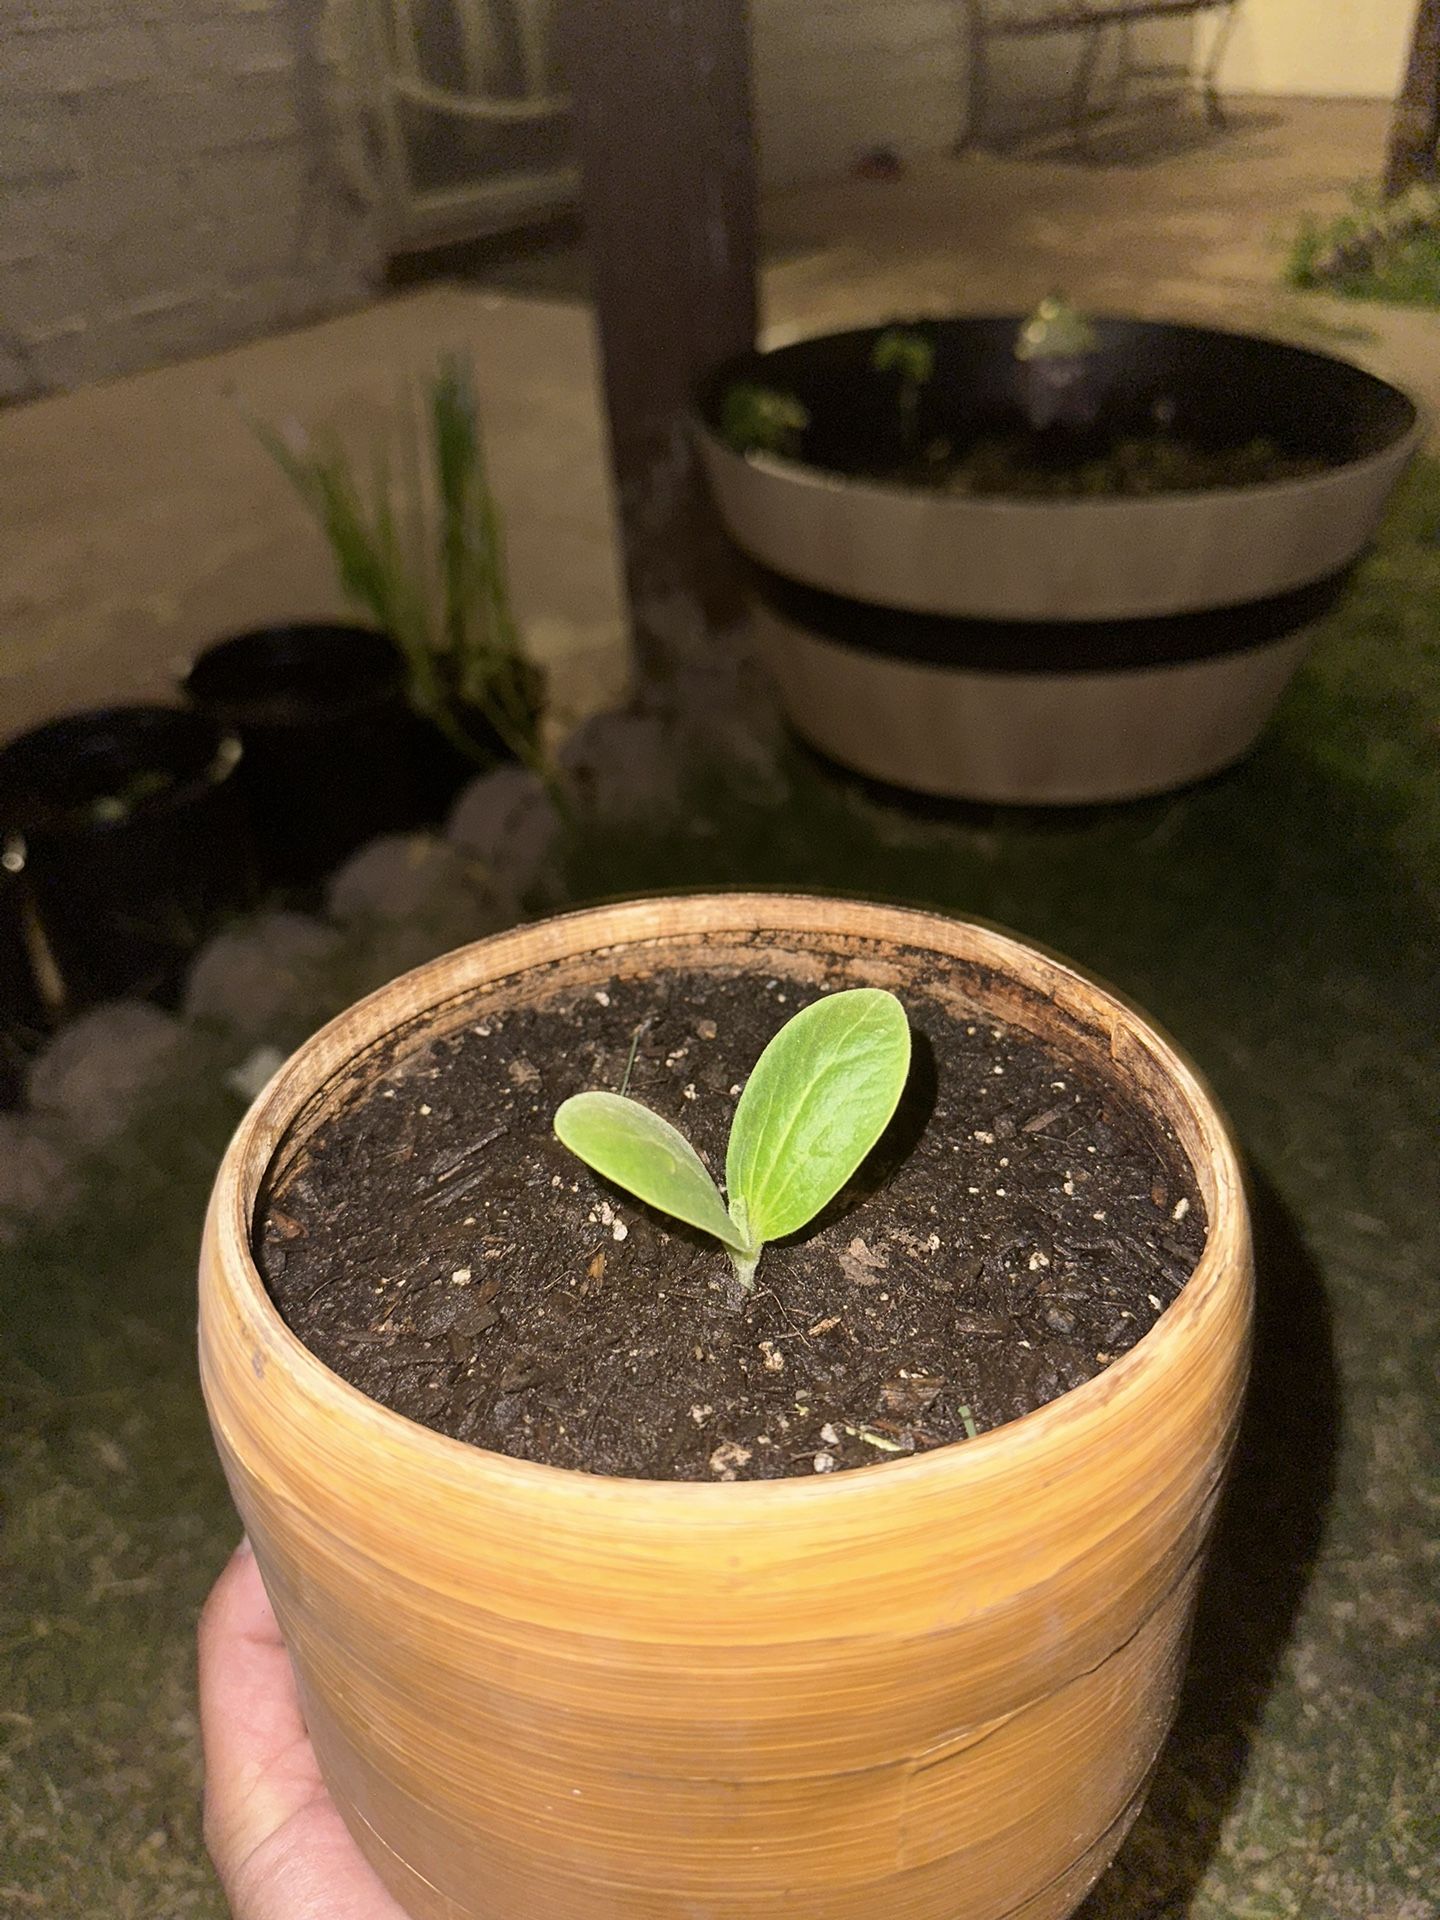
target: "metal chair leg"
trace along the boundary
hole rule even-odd
[[[1207,119],[1212,126],[1223,126],[1229,123],[1219,91],[1219,74],[1238,15],[1236,0],[1226,0],[1222,17],[1217,26],[1203,73],[1203,89]]]
[[[1104,24],[1096,22],[1088,26],[1072,82],[1070,102],[1070,123],[1072,140],[1078,145],[1091,119],[1090,106],[1091,90],[1104,35]]]
[[[985,21],[984,0],[964,0],[963,9],[967,37],[968,75],[965,128],[955,141],[954,151],[960,153],[980,145],[988,110],[988,38]]]

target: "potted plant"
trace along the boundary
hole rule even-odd
[[[536,923],[456,953],[392,984],[328,1026],[287,1063],[242,1123],[219,1174],[207,1220],[200,1281],[200,1369],[217,1445],[294,1659],[311,1734],[333,1796],[375,1868],[416,1920],[758,1920],[761,1915],[1052,1920],[1074,1909],[1129,1827],[1176,1699],[1192,1601],[1244,1389],[1251,1306],[1250,1240],[1235,1154],[1209,1096],[1171,1046],[1128,1006],[1063,963],[996,931],[915,912],[816,898],[736,895],[637,902]],[[722,1248],[598,1180],[551,1130],[564,1098],[597,1090],[644,1099],[720,1167],[747,1075],[760,1039],[831,990],[892,989],[916,1038],[903,1101],[873,1158],[812,1229],[765,1249],[745,1280]],[[774,1209],[745,1225],[741,1255],[788,1220]],[[837,1098],[821,1075],[801,1135]]]
[[[738,357],[717,370],[699,397],[699,441],[722,518],[752,567],[757,635],[793,726],[816,747],[862,773],[930,793],[997,802],[1081,803],[1159,792],[1214,772],[1248,752],[1369,537],[1418,435],[1416,408],[1393,387],[1332,356],[1214,329],[1084,316],[1055,299],[1028,317],[928,319],[817,337]]]
[[[540,733],[544,677],[527,657],[511,610],[498,510],[487,477],[478,405],[468,367],[448,357],[427,384],[418,411],[407,404],[395,446],[381,450],[368,488],[341,444],[261,427],[259,435],[327,536],[343,591],[375,627],[301,621],[224,638],[199,654],[183,682],[189,699],[242,737],[247,753],[244,781],[269,869],[281,880],[313,880],[369,837],[437,818],[472,773],[507,757],[544,768]]]
[[[190,955],[219,919],[249,903],[254,883],[251,844],[235,778],[242,754],[239,742],[200,714],[162,706],[132,705],[73,714],[35,728],[0,748],[0,853],[24,878],[63,1006],[73,1009],[121,993],[172,993]]]

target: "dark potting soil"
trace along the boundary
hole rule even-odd
[[[736,1099],[748,1070],[778,1026],[823,989],[815,969],[806,979],[752,971],[676,972],[561,989],[534,1005],[487,1012],[417,1052],[382,1054],[367,1064],[361,1084],[278,1168],[256,1212],[256,1258],[285,1321],[324,1363],[374,1399],[433,1429],[515,1457],[614,1475],[690,1480],[781,1477],[869,1465],[1002,1425],[1086,1381],[1137,1342],[1180,1291],[1206,1239],[1203,1205],[1183,1150],[1124,1097],[1021,1031],[954,1010],[912,969],[902,994],[916,1039],[911,1078],[895,1121],[855,1181],[813,1226],[765,1251],[753,1294],[734,1306],[728,1258],[716,1244],[604,1183],[558,1143],[550,1119],[564,1097],[588,1087],[619,1089],[634,1045],[628,1091],[680,1126],[718,1173]]]
[[[1197,446],[1168,431],[1128,436],[1057,456],[1045,457],[1041,439],[1027,434],[987,438],[955,456],[941,443],[927,450],[925,457],[889,477],[945,493],[977,497],[1054,498],[1138,497],[1254,486],[1322,472],[1324,462],[1286,453],[1270,439],[1258,438],[1242,445],[1213,449]]]

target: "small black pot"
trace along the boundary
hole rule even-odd
[[[0,840],[22,861],[42,932],[58,972],[67,1009],[125,992],[167,995],[177,990],[187,958],[217,920],[253,898],[253,859],[234,775],[242,753],[237,741],[199,715],[157,706],[132,706],[80,713],[35,729],[0,749]]]
[[[321,878],[357,846],[378,835],[435,820],[477,767],[412,712],[406,698],[403,662],[387,636],[373,629],[342,624],[300,623],[240,633],[211,645],[198,657],[183,681],[185,694],[204,714],[239,734],[245,749],[241,778],[266,874],[283,883],[302,884]]]

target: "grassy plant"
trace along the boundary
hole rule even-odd
[[[258,426],[259,437],[318,521],[331,546],[342,590],[391,636],[405,659],[411,703],[455,746],[481,764],[494,756],[483,737],[487,728],[521,761],[543,771],[538,721],[540,673],[528,660],[512,613],[498,508],[488,481],[477,399],[468,367],[457,356],[446,356],[419,396],[403,396],[401,431],[376,450],[368,487],[360,479],[353,456],[336,440]]]
[[[555,1130],[563,1143],[596,1171],[650,1204],[717,1238],[730,1255],[739,1292],[750,1290],[763,1246],[804,1226],[838,1193],[873,1147],[895,1111],[910,1065],[910,1033],[904,1010],[889,992],[867,988],[837,992],[806,1007],[780,1028],[760,1056],[737,1105],[726,1154],[727,1203],[696,1151],[669,1122],[626,1094],[591,1091],[567,1099],[555,1114]]]
[[[913,446],[917,437],[919,408],[922,392],[933,376],[935,356],[934,343],[928,335],[916,329],[896,326],[888,328],[879,335],[872,350],[871,364],[873,370],[883,373],[892,372],[897,375],[899,384],[898,399],[902,441],[908,447]]]
[[[1285,280],[1300,289],[1329,291],[1346,297],[1429,307],[1440,306],[1440,187],[1421,183],[1386,201],[1374,189],[1355,188],[1349,210],[1324,223],[1306,215],[1294,237],[1285,269]]]

